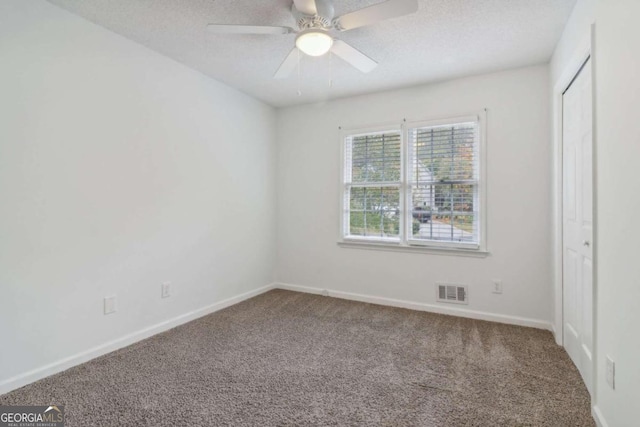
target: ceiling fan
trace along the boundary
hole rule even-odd
[[[321,56],[330,51],[357,69],[365,73],[369,72],[379,65],[375,61],[345,42],[335,38],[330,34],[333,30],[341,32],[373,24],[383,20],[397,17],[413,13],[418,10],[418,0],[388,0],[335,18],[332,0],[293,0],[291,10],[299,30],[282,26],[264,26],[211,24],[207,26],[208,31],[219,34],[251,34],[272,35],[297,34],[295,46],[282,63],[273,78],[284,78],[290,75],[297,66],[299,56],[299,52],[312,56]]]

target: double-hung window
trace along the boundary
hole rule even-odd
[[[402,175],[402,131],[400,126],[395,129],[380,130],[361,134],[348,135],[345,139],[345,169],[344,174],[345,182],[344,203],[346,210],[344,217],[346,237],[356,237],[363,240],[395,242],[399,242],[401,237]]]
[[[475,250],[484,249],[482,164],[481,159],[482,136],[480,116],[467,117],[437,121],[404,123],[384,128],[343,132],[343,186],[342,237],[344,242],[390,244],[396,246]]]

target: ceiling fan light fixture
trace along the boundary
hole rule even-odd
[[[318,29],[310,29],[299,33],[296,39],[296,47],[306,54],[315,57],[324,55],[330,50],[333,44],[333,39],[326,31]]]

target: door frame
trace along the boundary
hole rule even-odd
[[[598,287],[597,274],[597,195],[596,178],[597,174],[596,125],[596,75],[594,42],[595,38],[595,25],[592,25],[589,37],[582,41],[563,70],[559,79],[555,82],[552,95],[553,143],[553,282],[555,309],[554,316],[554,334],[556,343],[564,347],[563,262],[563,96],[588,59],[592,74],[592,106],[593,110],[592,119],[592,160],[593,224],[592,248],[593,252],[593,280],[592,333],[593,339],[592,358],[592,388],[595,394],[597,377],[596,373],[597,361],[597,291]],[[595,395],[591,399],[595,401]]]
[[[554,333],[557,344],[562,346],[564,342],[563,289],[563,95],[582,68],[588,58],[592,56],[591,40],[586,40],[574,54],[554,86],[552,97],[553,133],[553,277],[555,310],[554,315]],[[591,64],[593,68],[593,57]],[[593,153],[595,159],[595,149]]]

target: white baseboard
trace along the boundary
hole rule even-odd
[[[560,333],[558,333],[558,329],[556,324],[554,323],[550,323],[550,329],[554,337],[554,339],[557,345],[562,346],[563,346],[563,339]]]
[[[0,395],[4,394],[28,384],[68,369],[93,359],[173,328],[196,319],[236,304],[266,292],[274,288],[274,284],[271,284],[186,313],[98,346],[25,373],[21,374],[0,382]]]
[[[608,425],[603,415],[597,405],[592,406],[592,415],[596,423],[597,427],[608,427]]]
[[[535,319],[484,312],[456,307],[447,307],[438,305],[386,298],[318,288],[281,283],[275,283],[274,288],[300,292],[325,295],[338,298],[382,305],[455,316],[501,323],[509,324],[553,331],[553,327],[552,323],[546,321]]]
[[[564,346],[564,332],[562,323],[556,323],[554,326],[554,335],[556,342],[559,346]]]

